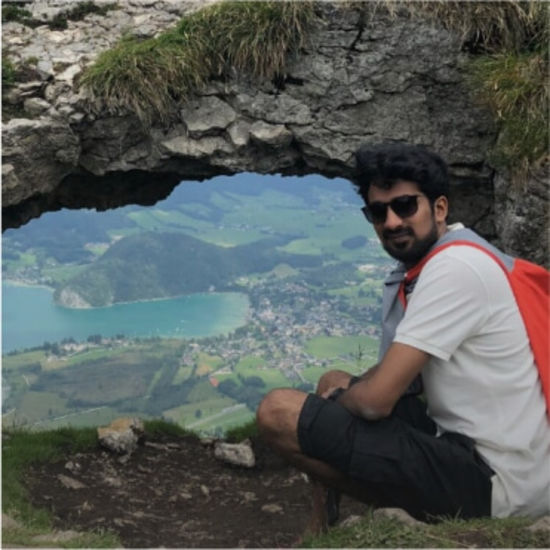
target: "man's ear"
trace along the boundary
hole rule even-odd
[[[442,195],[435,200],[434,205],[434,214],[436,222],[445,222],[448,214],[448,201],[447,197]]]

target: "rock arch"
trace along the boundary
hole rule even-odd
[[[393,140],[424,144],[439,152],[449,164],[452,177],[452,217],[463,221],[494,241],[499,222],[494,213],[505,209],[495,206],[494,175],[485,155],[496,138],[496,130],[488,113],[475,104],[463,78],[464,55],[457,36],[428,22],[401,17],[391,19],[381,13],[360,29],[358,11],[323,3],[323,16],[316,27],[308,47],[288,65],[286,76],[275,82],[250,80],[242,76],[223,82],[213,81],[195,98],[181,107],[178,118],[168,127],[156,125],[146,129],[132,113],[110,114],[104,109],[94,115],[87,109],[84,94],[78,91],[72,80],[93,56],[79,58],[74,64],[36,84],[34,95],[43,102],[25,103],[38,114],[36,119],[11,119],[3,129],[3,227],[15,227],[50,209],[86,207],[104,209],[130,203],[151,204],[167,195],[181,180],[201,180],[222,174],[234,174],[242,171],[351,178],[354,151],[361,143]],[[95,23],[84,20],[67,40],[67,48],[77,50],[78,41]],[[11,27],[4,31],[8,44],[13,32]],[[157,2],[161,10],[171,2]],[[48,34],[43,32],[42,46]]]

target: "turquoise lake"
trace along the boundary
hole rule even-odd
[[[51,290],[41,287],[24,286],[2,282],[2,354],[17,349],[42,345],[45,341],[58,342],[64,338],[71,337],[78,341],[84,340],[90,335],[113,336],[120,333],[130,337],[154,336],[188,338],[214,336],[230,332],[245,323],[249,310],[248,296],[240,293],[214,293],[196,294],[170,299],[113,305],[109,307],[89,309],[71,309],[58,306],[53,302]]]

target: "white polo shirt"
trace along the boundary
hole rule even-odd
[[[492,515],[499,517],[517,515],[534,517],[550,513],[550,425],[538,374],[520,313],[508,281],[500,266],[485,253],[472,247],[458,245],[449,247],[435,255],[424,267],[409,300],[404,318],[398,326],[394,340],[427,352],[432,356],[422,373],[429,414],[437,424],[440,433],[450,431],[464,434],[475,440],[477,450],[496,473],[492,480]]]

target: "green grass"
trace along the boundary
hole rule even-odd
[[[253,419],[246,423],[226,430],[225,435],[225,439],[229,442],[240,442],[248,438],[258,437],[258,431],[255,417]]]
[[[144,421],[144,429],[147,434],[156,435],[166,434],[167,435],[178,436],[189,435],[189,432],[178,425],[172,422],[160,419],[153,419]]]
[[[209,6],[182,19],[176,29],[165,32],[158,37],[142,41],[129,37],[124,38],[113,49],[101,54],[94,65],[84,72],[82,83],[95,98],[103,100],[111,109],[135,112],[146,123],[154,117],[167,122],[178,103],[186,99],[205,85],[211,76],[225,76],[232,68],[262,78],[272,78],[283,71],[288,57],[299,50],[304,43],[308,27],[313,17],[313,8],[309,2],[242,2],[226,1]]]
[[[548,532],[531,533],[525,529],[534,521],[518,518],[500,519],[478,519],[469,521],[453,519],[434,524],[410,527],[391,518],[375,518],[368,514],[358,525],[347,528],[337,527],[329,530],[326,535],[306,538],[300,547],[307,548],[469,548],[473,547],[492,548],[547,548],[549,541]]]

